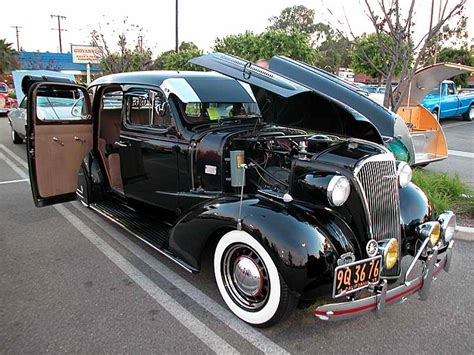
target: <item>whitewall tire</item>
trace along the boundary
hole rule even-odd
[[[234,230],[227,233],[219,240],[214,255],[214,272],[218,288],[222,297],[229,308],[234,314],[247,323],[261,327],[273,325],[285,316],[294,308],[295,298],[280,275],[276,266],[266,249],[254,238],[246,232]]]

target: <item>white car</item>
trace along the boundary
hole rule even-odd
[[[82,120],[82,110],[83,98],[73,99],[75,98],[56,98],[38,97],[37,108],[39,120],[49,120],[60,119],[60,117],[68,117],[69,120],[75,119]],[[8,114],[8,119],[10,124],[12,140],[14,144],[22,144],[26,135],[27,109],[27,100],[25,96],[19,106],[12,109]]]
[[[27,117],[26,102],[26,96],[25,96],[19,106],[12,108],[8,114],[8,120],[10,124],[11,134],[12,140],[14,144],[18,144],[23,143],[26,132],[26,121]]]

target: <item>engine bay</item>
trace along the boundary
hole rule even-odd
[[[262,192],[280,197],[289,192],[292,165],[295,160],[306,161],[316,160],[321,153],[336,145],[347,142],[346,139],[334,135],[318,134],[312,133],[299,129],[272,126],[231,139],[227,148],[229,156],[229,170],[231,186],[236,189],[244,187],[249,192]]]

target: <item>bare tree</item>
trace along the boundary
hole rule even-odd
[[[414,35],[415,21],[414,14],[416,0],[411,0],[405,13],[401,8],[399,0],[364,0],[367,15],[374,29],[377,36],[379,48],[384,57],[392,59],[380,65],[376,65],[366,53],[362,52],[363,59],[377,71],[386,81],[385,88],[384,106],[388,107],[396,113],[400,105],[402,96],[409,90],[410,84],[418,67],[427,62],[427,56],[431,53],[430,48],[447,22],[459,17],[463,18],[464,7],[467,0],[458,0],[454,5],[450,5],[450,0],[431,0],[427,8],[429,15],[429,25],[427,30],[418,42],[415,42]],[[401,62],[402,69],[399,75],[399,86],[395,98],[391,86],[395,73]],[[349,31],[352,37],[356,39],[346,15],[346,21],[349,27]],[[388,42],[383,40],[387,35],[392,39]]]
[[[149,70],[153,68],[154,62],[152,59],[152,50],[144,45],[143,38],[143,28],[133,24],[129,24],[126,16],[123,21],[121,30],[113,21],[106,24],[109,28],[103,29],[101,24],[90,32],[91,44],[99,48],[101,58],[100,65],[104,74],[143,70]],[[110,33],[117,36],[116,46],[112,49],[110,42],[105,33]],[[137,38],[135,45],[131,44],[128,39],[134,36]]]

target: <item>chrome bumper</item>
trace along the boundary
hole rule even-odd
[[[339,303],[327,304],[318,307],[314,312],[315,316],[322,320],[342,320],[355,317],[360,316],[371,311],[382,312],[386,305],[398,302],[404,302],[408,296],[418,291],[421,300],[427,300],[430,291],[431,283],[442,270],[449,272],[452,256],[453,240],[451,240],[442,258],[438,260],[439,247],[433,248],[432,254],[430,254],[424,264],[422,275],[412,280],[408,279],[415,265],[429,241],[425,241],[405,274],[405,280],[403,284],[388,291],[386,279],[382,281],[373,289],[374,295],[369,297],[353,301]]]

